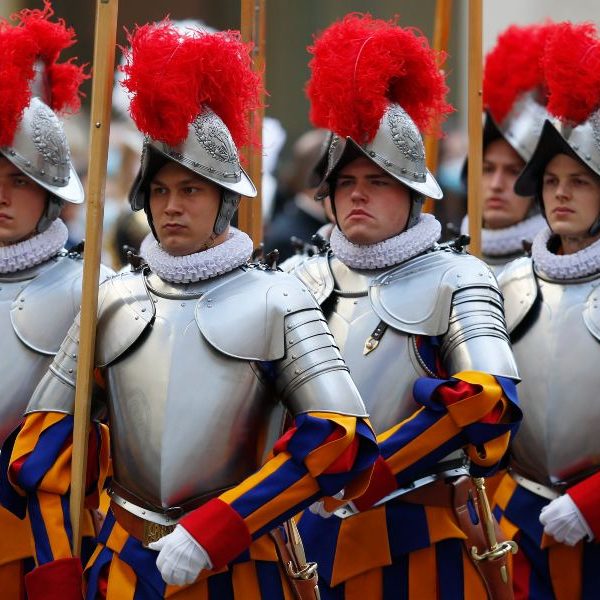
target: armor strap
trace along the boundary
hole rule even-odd
[[[559,497],[562,494],[548,486],[544,485],[520,475],[512,470],[509,470],[510,474],[517,484],[522,487],[538,496],[542,497],[551,501]]]

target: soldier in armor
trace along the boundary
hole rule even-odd
[[[539,143],[515,185],[516,192],[525,197],[535,195],[548,224],[534,239],[531,258],[521,258],[508,265],[498,280],[504,295],[507,323],[521,377],[520,396],[525,419],[519,435],[512,447],[509,474],[504,478],[495,496],[495,512],[505,533],[518,541],[521,550],[514,558],[515,597],[549,599],[600,597],[600,450],[597,427],[600,417],[597,390],[600,381],[597,370],[600,353],[600,315],[598,305],[600,274],[600,76],[597,66],[600,59],[600,40],[594,25],[562,23],[548,39],[543,61],[548,98],[548,109],[553,119],[545,121]]]
[[[483,259],[498,275],[507,263],[525,254],[523,242],[531,243],[535,234],[543,228],[544,221],[532,196],[525,200],[514,192],[514,183],[533,152],[546,117],[541,58],[546,40],[555,25],[548,22],[541,25],[511,26],[499,36],[497,43],[486,58],[483,81],[483,98],[485,109],[483,136],[483,171],[482,175],[483,223],[481,238]],[[460,232],[468,234],[468,217],[464,217]],[[463,174],[466,181],[466,163]]]
[[[124,84],[132,96],[131,115],[146,137],[140,169],[129,197],[133,210],[145,210],[153,233],[142,243],[142,254],[148,265],[135,272],[118,275],[101,286],[95,360],[99,381],[105,388],[111,434],[111,508],[99,537],[99,545],[87,568],[87,598],[128,598],[281,599],[293,596],[268,532],[319,498],[344,490],[350,498],[365,489],[378,450],[360,397],[311,292],[294,277],[248,261],[253,249],[249,236],[229,226],[241,195],[256,196],[255,187],[240,165],[237,148],[248,143],[247,112],[257,105],[260,77],[251,70],[249,51],[237,32],[180,34],[168,21],[137,28],[131,37]],[[74,323],[51,367],[31,399],[24,424],[13,446],[9,474],[13,486],[30,500],[48,497],[62,507],[67,502],[70,440],[77,361],[78,322]],[[48,547],[39,538],[38,567],[28,577],[29,598],[79,598],[81,565],[66,545]],[[106,451],[106,439],[93,425],[90,443],[89,493],[104,474],[94,464]],[[65,523],[43,518],[50,540],[65,538]],[[280,438],[285,406],[293,422]]]
[[[470,474],[488,474],[497,466],[520,417],[515,394],[516,369],[505,328],[501,296],[492,273],[485,264],[456,247],[436,245],[442,228],[432,215],[420,214],[424,195],[439,199],[442,191],[426,167],[420,128],[431,126],[452,108],[444,100],[447,90],[437,57],[419,32],[355,13],[330,26],[314,43],[309,86],[313,123],[337,133],[330,148],[330,162],[319,195],[330,195],[337,220],[329,249],[297,266],[293,272],[313,293],[323,309],[336,342],[371,415],[381,451],[367,492],[350,504],[336,498],[317,503],[304,513],[299,523],[309,559],[319,563],[321,597],[325,600],[348,598],[390,599],[395,598],[486,597],[485,587],[462,544],[467,534],[452,508]]]
[[[71,63],[57,63],[61,51],[74,43],[75,32],[61,21],[52,22],[52,7],[47,2],[43,10],[25,10],[13,16],[14,24],[0,20],[0,98],[0,278],[0,365],[2,388],[0,395],[0,444],[19,424],[34,390],[48,368],[79,309],[81,293],[82,266],[81,255],[63,250],[68,236],[67,228],[59,216],[64,202],[79,204],[85,200],[82,185],[71,163],[69,145],[56,111],[79,109],[79,85],[85,77],[83,68]],[[34,567],[30,521],[18,519],[4,508],[0,508],[0,595],[7,600],[19,600],[25,597],[24,575]],[[86,526],[86,535],[93,536],[91,519]]]

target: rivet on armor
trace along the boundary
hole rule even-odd
[[[26,301],[24,300],[26,299],[22,298],[21,297],[20,302],[24,303]]]
[[[292,353],[291,358],[292,360],[296,360],[297,356],[293,354]]]
[[[587,161],[591,160],[591,155],[586,155],[585,157]]]
[[[295,374],[297,374],[297,375],[301,373],[303,371],[300,369],[295,369]]]
[[[185,307],[185,302],[182,302],[181,305],[181,307]]]
[[[290,313],[291,312],[291,308],[289,307],[287,307],[286,310],[286,312]]]
[[[288,296],[288,293],[287,292],[283,292],[283,296]]]
[[[73,354],[71,355],[73,359],[76,359],[77,358],[77,354]]]
[[[146,308],[142,308],[141,311],[142,312],[146,312],[147,309]]]
[[[573,144],[572,148],[575,150],[578,150],[579,149],[579,145]]]
[[[375,157],[376,155],[377,154],[373,151],[369,151],[369,155],[372,157]]]
[[[139,315],[136,315],[135,318],[135,320],[139,320]]]
[[[69,369],[68,371],[71,375],[73,373],[73,369]]]

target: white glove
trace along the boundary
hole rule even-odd
[[[311,513],[322,517],[323,518],[330,518],[334,513],[326,510],[324,506],[324,500],[319,500],[310,505],[308,509]],[[337,499],[342,499],[346,490],[342,490],[335,495],[331,497]]]
[[[573,546],[587,536],[590,541],[595,537],[582,514],[573,500],[567,493],[553,500],[541,510],[539,519],[544,527],[544,532],[548,535],[552,536],[555,540],[566,545]]]
[[[175,585],[191,584],[195,581],[202,570],[212,569],[212,563],[206,551],[183,526],[177,525],[172,533],[149,545],[150,549],[159,551],[156,563],[164,581],[168,584]]]

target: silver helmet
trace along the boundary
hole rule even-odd
[[[48,1],[43,10],[24,10],[13,16],[18,25],[11,28],[5,23],[2,32],[9,34],[7,39],[1,39],[0,43],[3,47],[3,60],[10,60],[14,68],[14,79],[0,78],[0,85],[5,88],[4,95],[14,88],[16,96],[23,103],[13,102],[11,106],[2,108],[8,113],[1,136],[0,154],[35,182],[49,192],[46,209],[37,226],[37,232],[44,231],[59,214],[63,201],[78,204],[84,202],[84,190],[72,164],[70,150],[63,126],[55,111],[76,110],[80,107],[79,86],[86,77],[82,68],[71,62],[56,64],[60,51],[72,45],[75,39],[75,32],[62,21],[52,22],[53,11]],[[60,76],[57,80],[53,74],[60,70]],[[23,88],[28,89],[28,93],[23,94]]]
[[[374,138],[369,143],[361,144],[348,136],[342,145],[340,138],[333,138],[330,145],[328,169],[323,182],[317,193],[318,197],[329,194],[329,182],[340,168],[358,156],[365,156],[391,176],[419,194],[436,199],[443,198],[443,193],[439,185],[425,164],[425,150],[421,135],[416,125],[403,108],[397,104],[390,104],[382,117],[380,125]]]
[[[131,49],[126,56],[124,86],[131,95],[130,113],[137,127],[145,136],[140,167],[128,198],[133,210],[145,209],[152,225],[148,202],[149,185],[156,172],[170,160],[177,163],[220,187],[222,191],[220,208],[213,227],[213,239],[226,229],[239,203],[240,196],[255,197],[258,191],[241,165],[234,137],[218,111],[227,114],[229,125],[247,120],[247,112],[257,104],[260,79],[252,70],[248,52],[236,32],[211,33],[190,28],[180,32],[168,19],[158,23],[139,26],[130,38]],[[161,45],[164,62],[157,61],[156,43]],[[245,144],[249,135],[238,132],[238,138]],[[222,77],[213,77],[217,67]],[[190,69],[195,69],[194,77],[190,77]],[[190,82],[186,88],[182,81]]]
[[[588,22],[576,25],[566,22],[558,25],[556,31],[547,43],[544,58],[546,84],[548,91],[548,108],[551,118],[545,121],[537,146],[515,184],[515,191],[521,195],[535,195],[541,204],[541,191],[543,175],[547,164],[558,154],[566,154],[579,161],[600,177],[600,94],[589,91],[599,89],[600,78],[596,66],[600,60],[600,38],[594,25]],[[600,230],[600,214],[590,229],[590,235],[596,235]],[[565,48],[570,48],[570,52],[565,52]]]
[[[356,158],[365,157],[408,188],[411,193],[412,204],[407,227],[411,227],[418,221],[424,197],[443,198],[442,190],[426,166],[421,129],[434,129],[452,108],[445,100],[447,90],[439,56],[429,47],[426,39],[413,29],[400,27],[396,24],[353,12],[327,28],[309,49],[313,55],[310,65],[312,73],[307,89],[311,104],[311,118],[315,126],[330,129],[336,136],[330,145],[327,170],[316,196],[322,198],[334,192],[333,184],[339,170]]]
[[[33,97],[29,105],[25,110],[17,128],[11,145],[0,147],[0,153],[25,174],[60,200],[77,204],[84,202],[84,191],[80,180],[72,164],[69,144],[62,123],[52,109],[38,97]]]

